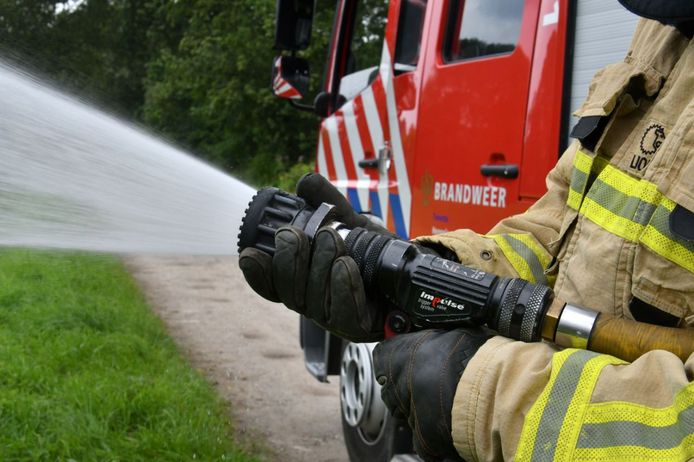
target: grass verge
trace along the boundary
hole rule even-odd
[[[149,310],[139,290],[120,262],[112,257],[17,250],[0,252],[0,461],[47,460],[84,461],[201,460],[256,461],[231,440],[231,429],[225,405],[203,378],[186,363],[156,317]]]

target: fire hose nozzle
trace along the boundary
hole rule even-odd
[[[322,226],[332,226],[343,239],[348,254],[357,264],[368,296],[384,302],[384,306],[393,306],[399,309],[397,322],[390,322],[389,329],[397,334],[412,328],[418,329],[432,327],[446,328],[485,324],[502,335],[525,341],[539,341],[543,316],[553,296],[550,288],[516,278],[504,278],[426,253],[413,243],[399,239],[391,235],[360,228],[350,229],[334,219],[333,206],[324,202],[315,210],[299,197],[273,188],[266,188],[258,192],[249,205],[239,235],[239,252],[249,246],[274,255],[274,234],[279,228],[289,225],[300,228],[311,240]]]
[[[524,341],[538,341],[542,338],[565,347],[586,348],[631,361],[650,350],[663,349],[674,353],[684,361],[694,352],[694,330],[664,327],[613,317],[555,300],[551,288],[516,278],[504,278],[426,253],[414,244],[391,235],[360,228],[350,229],[336,220],[333,205],[324,203],[314,210],[302,198],[275,188],[266,188],[259,191],[249,204],[238,237],[239,252],[248,247],[254,247],[271,255],[275,253],[274,236],[279,228],[289,225],[300,228],[311,240],[322,226],[332,226],[343,239],[348,254],[357,264],[368,296],[384,302],[384,306],[395,307],[385,329],[397,334],[408,330],[433,327],[442,328],[485,324],[503,336]]]

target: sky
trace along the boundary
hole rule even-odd
[[[81,5],[85,0],[69,0],[64,2],[56,4],[56,13],[59,14],[65,11],[73,11]]]

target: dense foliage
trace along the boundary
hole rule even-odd
[[[286,102],[274,98],[269,90],[273,48],[275,0],[73,0],[66,2],[51,0],[0,0],[0,51],[3,56],[122,116],[143,123],[226,170],[256,184],[273,183],[293,172],[308,168],[315,151],[317,116],[290,108]],[[321,80],[333,14],[334,0],[319,0],[311,48],[304,53],[312,64],[312,83],[314,90]],[[290,168],[302,161],[303,167]]]

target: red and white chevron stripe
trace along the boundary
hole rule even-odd
[[[409,235],[410,223],[411,191],[402,144],[394,90],[392,65],[388,48],[385,44],[378,77],[363,91],[322,122],[319,140],[317,162],[317,171],[330,179],[343,194],[348,195],[348,190],[354,189],[359,202],[358,207],[363,210],[374,210],[373,197],[372,192],[376,193],[382,217],[388,224],[391,229],[395,229],[394,207],[401,214],[405,233]],[[379,150],[384,148],[387,143],[391,148],[393,165],[385,175],[374,169],[365,170],[357,165],[361,159],[377,157]],[[399,204],[391,204],[396,200]]]

